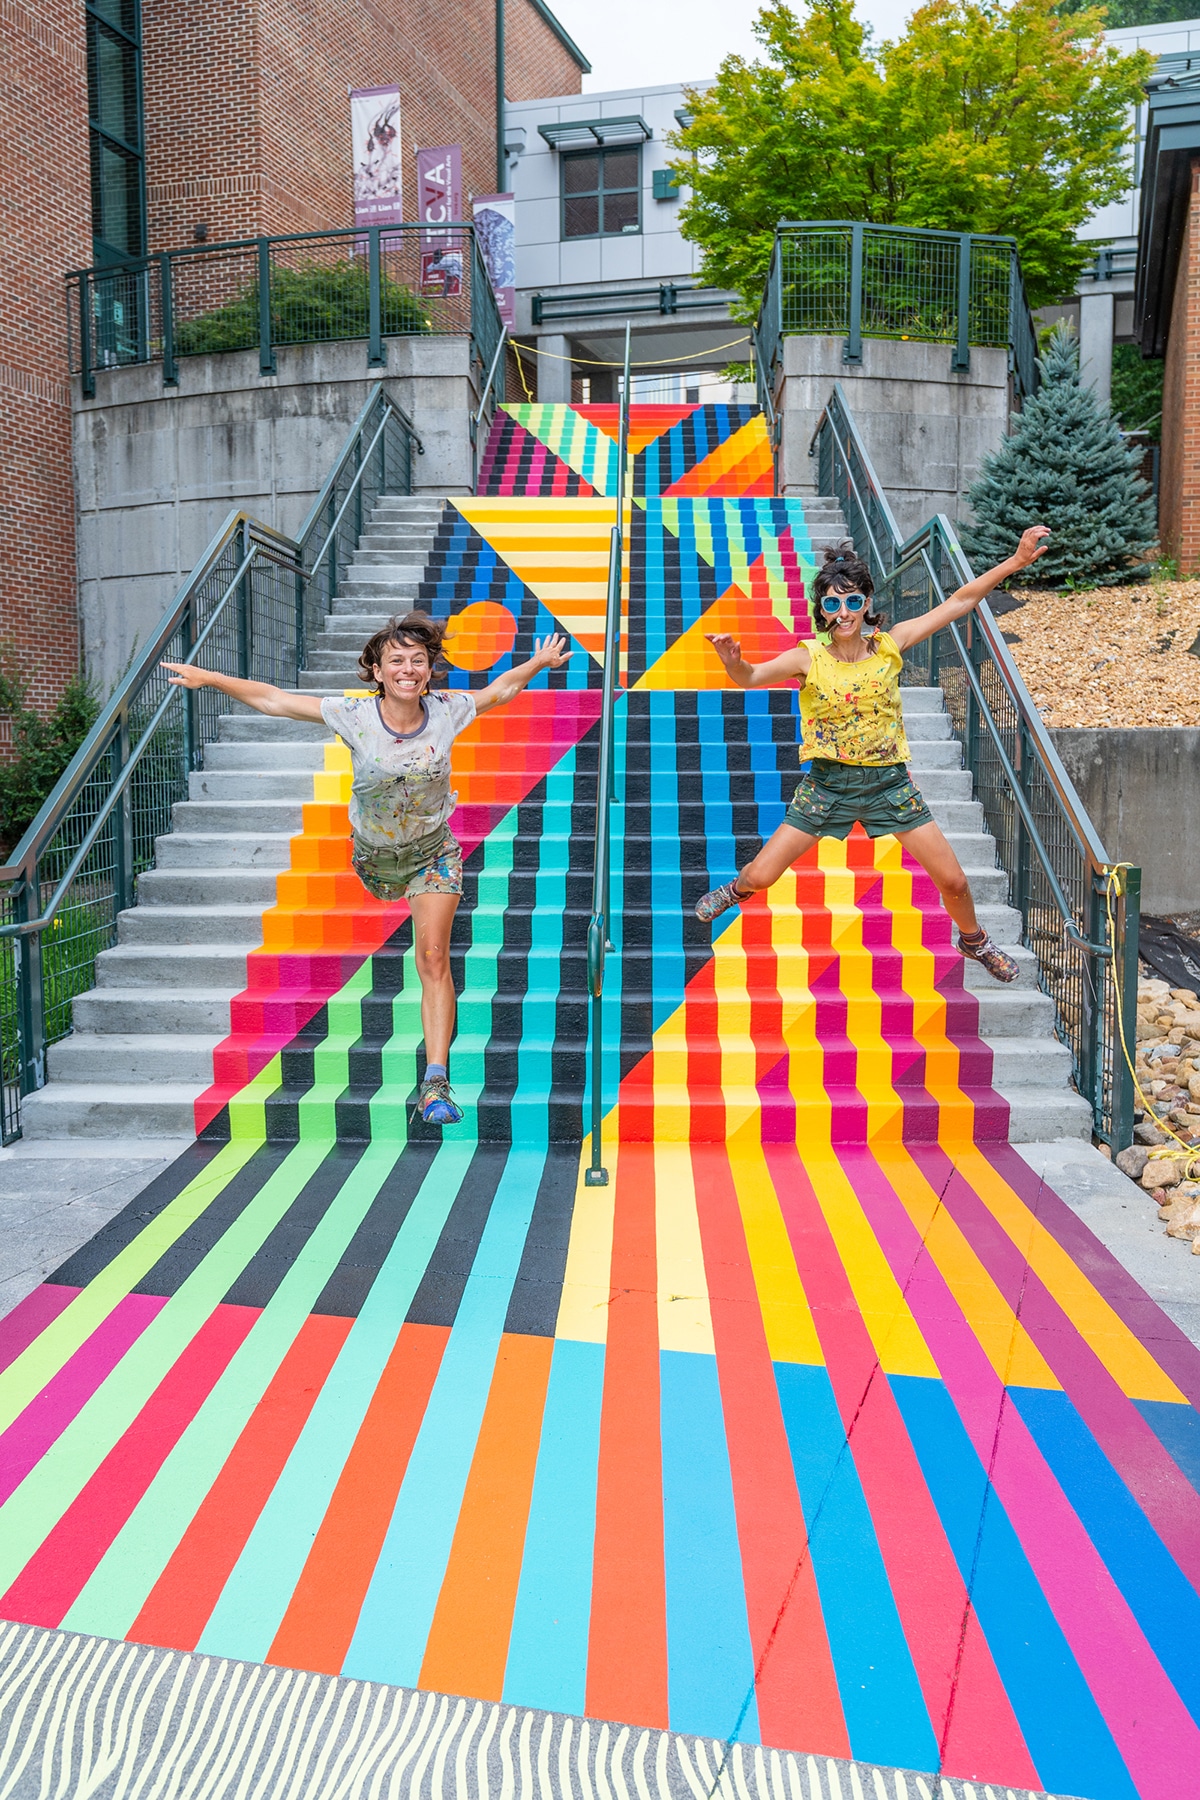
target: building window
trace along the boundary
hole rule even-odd
[[[562,238],[567,239],[626,234],[640,232],[641,145],[607,148],[563,154],[561,158],[562,199]]]
[[[146,254],[140,0],[86,0],[86,18],[94,262],[98,264]]]

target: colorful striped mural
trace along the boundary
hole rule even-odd
[[[892,839],[828,842],[713,934],[690,910],[779,820],[796,779],[795,694],[730,690],[706,651],[704,629],[736,629],[756,656],[807,632],[813,550],[800,503],[773,497],[763,422],[742,408],[635,408],[618,763],[604,1189],[583,1186],[582,1108],[588,1064],[585,946],[594,815],[602,575],[616,448],[605,409],[514,405],[497,418],[477,496],[448,504],[422,598],[455,625],[453,682],[478,686],[553,626],[573,635],[577,656],[458,742],[459,834],[470,854],[452,951],[462,1007],[451,1075],[468,1117],[446,1133],[411,1122],[421,1036],[407,911],[365,897],[347,861],[345,753],[331,746],[199,1114],[197,1143],[0,1325],[0,1618],[232,1658],[1099,1800],[1182,1800],[1200,1769],[1200,1357],[1007,1141],[1008,1114],[935,890]]]

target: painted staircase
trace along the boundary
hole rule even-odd
[[[240,717],[223,720],[211,779],[276,750],[311,797],[195,800],[211,838],[240,818],[248,871],[272,839],[285,857],[195,1115],[204,1136],[2,1324],[0,1344],[0,1618],[45,1629],[37,1652],[107,1669],[122,1643],[198,1653],[197,1665],[147,1657],[128,1692],[180,1695],[188,1666],[229,1671],[228,1699],[196,1701],[197,1768],[222,1768],[260,1717],[292,1793],[315,1781],[298,1762],[315,1673],[350,1677],[317,1765],[349,1800],[450,1775],[468,1798],[514,1789],[705,1799],[729,1779],[746,1796],[1073,1794],[1096,1800],[1174,1800],[1193,1791],[1200,1758],[1200,1356],[1013,1147],[1022,1122],[1080,1124],[1027,958],[1011,991],[963,967],[935,891],[893,838],[821,843],[765,895],[704,930],[689,909],[778,823],[797,774],[795,694],[731,690],[703,638],[733,628],[756,658],[807,631],[814,523],[799,502],[774,498],[763,423],[739,408],[634,408],[629,598],[621,642],[614,931],[605,997],[603,1187],[584,1184],[582,943],[614,439],[612,408],[502,408],[479,493],[445,505],[419,586],[421,601],[453,622],[454,683],[478,686],[555,622],[576,640],[572,662],[460,738],[455,755],[469,884],[453,945],[463,1000],[452,1070],[467,1118],[440,1135],[413,1128],[408,1106],[421,1054],[407,908],[369,902],[347,864],[344,751]],[[1012,917],[937,696],[914,692],[905,703],[924,786],[967,856],[994,927],[1011,936]],[[386,1768],[353,1722],[399,1718],[417,1725]],[[68,1676],[37,1717],[105,1716],[106,1705]]]

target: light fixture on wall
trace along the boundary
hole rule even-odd
[[[209,225],[205,222],[196,222],[193,227],[193,240],[200,243],[207,242],[209,235]]]

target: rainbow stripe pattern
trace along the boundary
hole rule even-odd
[[[812,552],[801,504],[764,494],[762,422],[732,408],[634,408],[634,474],[618,718],[617,955],[609,961],[604,1188],[582,1185],[581,1105],[588,1071],[584,961],[600,671],[595,586],[615,436],[603,408],[508,407],[495,425],[479,496],[448,505],[424,600],[459,624],[454,681],[479,686],[549,627],[572,635],[573,662],[460,741],[457,757],[468,885],[452,948],[462,999],[452,1072],[468,1118],[445,1135],[412,1121],[421,1034],[408,913],[363,896],[344,853],[345,759],[333,746],[264,930],[264,974],[220,1058],[195,1145],[0,1325],[0,1617],[709,1736],[1106,1800],[1180,1800],[1200,1770],[1200,1363],[1196,1351],[1007,1142],[1007,1112],[934,888],[891,839],[825,842],[756,903],[704,930],[690,907],[778,823],[795,778],[795,694],[734,692],[715,678],[703,630],[736,629],[759,656],[807,631]]]

